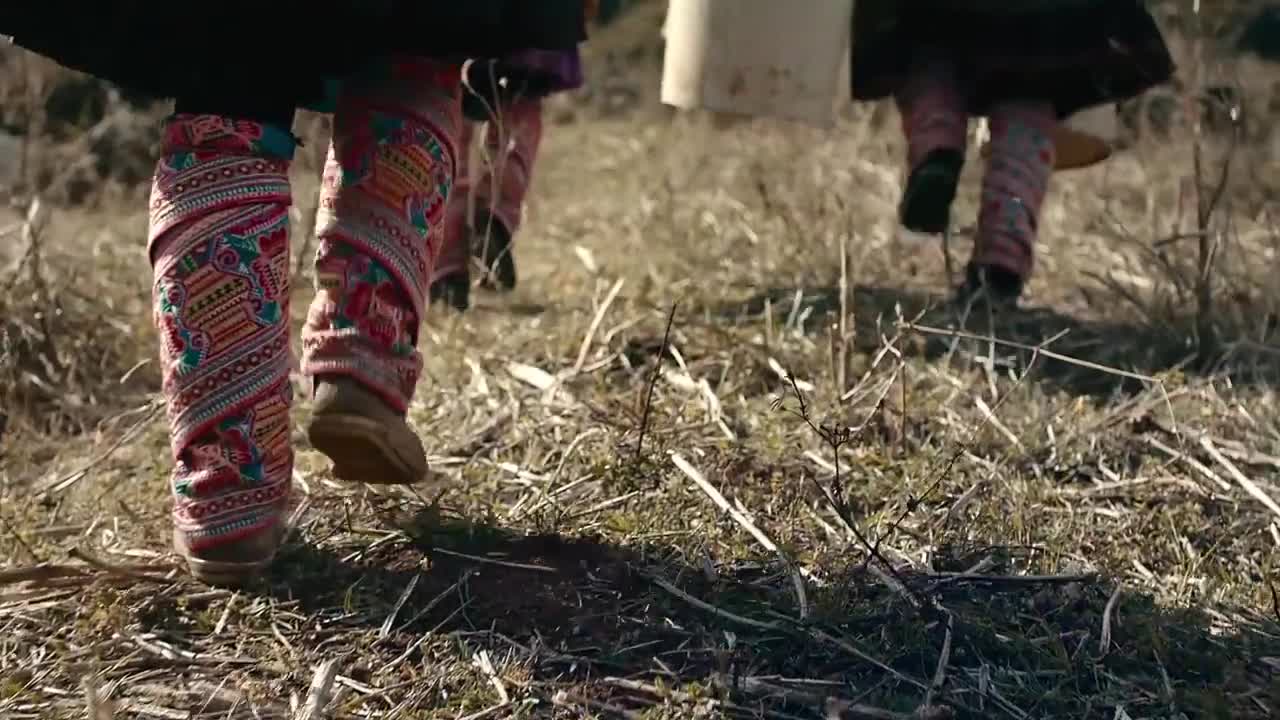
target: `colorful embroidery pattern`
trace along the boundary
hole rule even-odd
[[[980,212],[972,265],[1002,269],[1026,281],[1033,269],[1038,217],[1054,167],[1055,151],[1052,135],[1058,119],[1053,105],[1046,101],[1010,101],[993,105],[989,117],[991,152],[983,180]],[[968,120],[966,88],[960,84],[954,65],[942,58],[928,58],[915,66],[896,97],[908,146],[908,163],[912,171],[936,150],[947,149],[963,153],[966,147]]]
[[[289,166],[296,142],[284,129],[212,115],[178,115],[167,121],[152,190],[149,247],[154,273],[154,318],[161,337],[161,355],[175,469],[172,478],[175,527],[191,549],[200,550],[272,529],[283,519],[292,476],[289,314]],[[390,63],[362,80],[345,81],[336,106],[335,139],[325,171],[318,222],[317,291],[304,334],[304,372],[311,375],[337,374],[355,377],[401,411],[406,409],[421,370],[417,334],[445,207],[452,186],[460,118],[458,69],[446,64],[415,60]]]
[[[1055,149],[1051,134],[1057,122],[1053,107],[1047,103],[1011,102],[995,106],[990,119],[991,135],[991,153],[983,181],[977,237],[973,260],[975,265],[1005,270],[1024,280],[1032,273],[1039,212],[1047,192],[1055,161]]]
[[[943,60],[933,60],[919,64],[906,80],[895,98],[901,117],[903,133],[908,141],[908,166],[912,171],[935,150],[946,149],[963,152],[966,146],[969,117],[964,96],[958,82],[954,65]]]
[[[443,220],[455,173],[457,136],[461,125],[458,70],[423,60],[395,65],[393,70],[416,83],[401,82],[395,95],[387,93],[384,77],[346,83],[337,101],[334,137],[324,172],[318,213],[317,296],[309,312],[303,339],[303,371],[309,375],[342,375],[355,377],[401,412],[406,410],[421,371],[422,359],[416,348],[419,323],[424,313],[429,280],[439,251]]]
[[[175,468],[172,477],[175,523],[193,549],[217,544],[271,528],[280,521],[291,478],[292,460],[288,414],[292,392],[289,381],[288,162],[293,140],[286,134],[263,126],[212,116],[175,116],[165,126],[162,153],[153,182],[149,246],[154,268],[155,322],[161,336],[161,354]]]
[[[510,237],[514,237],[523,219],[523,206],[532,178],[532,169],[537,156],[543,130],[543,108],[541,99],[526,99],[505,104],[499,108],[496,119],[485,124],[483,164],[478,177],[473,178],[467,150],[472,144],[475,123],[464,123],[459,144],[460,150],[457,182],[444,221],[443,245],[433,278],[465,272],[470,261],[471,249],[468,244],[468,196],[474,194],[476,207],[487,211],[502,224]]]

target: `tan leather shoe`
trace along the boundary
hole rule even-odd
[[[213,586],[240,587],[257,578],[270,566],[286,534],[285,522],[281,521],[272,531],[259,533],[237,541],[206,549],[194,550],[189,547],[184,536],[175,528],[173,538],[174,550],[185,559],[191,574],[198,581]]]
[[[376,395],[352,379],[340,377],[331,378],[317,377],[315,381],[314,406],[307,432],[311,445],[334,461],[334,475],[343,481],[373,484],[416,484],[426,477],[428,466],[422,443],[403,416],[393,410]]]

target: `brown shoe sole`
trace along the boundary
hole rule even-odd
[[[283,526],[277,532],[269,554],[261,558],[243,561],[209,560],[190,555],[175,528],[174,535],[174,549],[184,560],[192,577],[205,585],[236,588],[244,586],[264,573],[271,565],[286,532]]]
[[[308,437],[312,446],[333,461],[335,476],[346,482],[391,485],[406,485],[420,483],[426,477],[426,467],[419,468],[412,458],[413,453],[399,448],[381,423],[354,415],[331,414],[314,417],[308,429]]]
[[[185,558],[190,573],[194,579],[206,585],[220,587],[241,587],[263,574],[269,567],[274,559],[273,556],[264,560],[252,562],[209,561],[193,557]]]

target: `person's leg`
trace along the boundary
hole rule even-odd
[[[160,354],[173,457],[174,541],[196,577],[207,582],[238,584],[267,566],[282,538],[292,472],[289,413],[292,396],[290,381],[288,213],[291,201],[288,172],[295,142],[289,131],[293,108],[229,115],[209,114],[217,108],[237,105],[212,98],[179,99],[178,112],[165,123],[150,203],[149,253],[154,273],[154,318],[161,341]]]
[[[902,130],[908,144],[907,158],[909,174],[899,211],[903,226],[913,231],[937,234],[946,231],[964,159],[968,122],[965,100],[954,64],[939,55],[925,55],[914,65],[895,98],[901,116]]]
[[[475,184],[476,215],[473,219],[472,253],[487,270],[481,284],[509,291],[516,286],[517,276],[513,252],[513,241],[523,219],[523,207],[532,178],[543,132],[543,102],[539,97],[504,103],[497,116],[488,123],[484,141],[486,162],[484,176]]]
[[[1053,106],[1045,101],[1005,102],[995,107],[990,114],[991,151],[983,181],[976,242],[968,273],[969,289],[986,286],[997,299],[1017,299],[1032,270],[1039,213],[1048,188],[1055,161],[1055,147],[1051,136],[1058,121]]]
[[[315,380],[315,404],[308,432],[311,443],[333,461],[335,475],[344,480],[374,483],[412,483],[421,480],[428,470],[421,442],[405,418],[423,364],[417,345],[435,259],[440,249],[442,224],[454,179],[460,126],[460,70],[455,65],[415,59],[395,62],[388,73],[345,81],[334,116],[334,140],[324,173],[317,223],[317,295],[310,309],[303,337],[303,372]]]
[[[469,308],[471,255],[470,250],[469,196],[472,188],[470,161],[470,150],[476,123],[464,119],[459,140],[456,179],[448,204],[444,221],[442,247],[432,276],[430,298],[432,302],[442,302],[459,311],[464,311]]]

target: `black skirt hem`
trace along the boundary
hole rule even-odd
[[[1050,100],[1062,117],[1091,106],[1128,99],[1169,80],[1174,71],[1172,58],[1155,21],[1138,0],[1041,2],[1038,10],[1005,11],[957,9],[957,3],[941,0],[860,0],[855,13],[851,63],[852,96],[857,100],[878,100],[895,95],[916,59],[926,52],[945,55],[954,61],[973,115],[985,115],[996,102],[1018,99]]]

